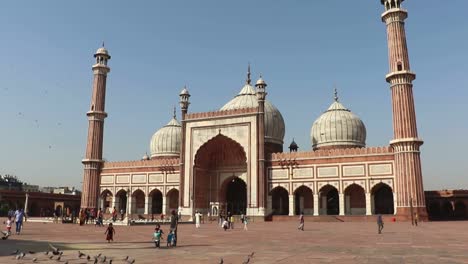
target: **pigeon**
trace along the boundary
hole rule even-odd
[[[112,264],[112,259],[110,259],[109,262],[109,264]]]
[[[32,262],[36,263],[37,262],[37,258],[33,258],[32,261]]]
[[[127,256],[122,260],[127,261],[129,258],[129,256]]]
[[[52,259],[53,257],[53,255],[49,256],[49,259]]]
[[[221,258],[219,264],[223,264],[224,262],[223,258]]]
[[[80,251],[78,251],[78,257],[81,258],[85,256],[85,254]]]
[[[11,253],[11,255],[15,255],[20,254],[18,253],[20,252],[18,248],[17,250]]]
[[[58,256],[57,259],[57,261],[60,261],[61,260],[61,256]]]
[[[98,262],[98,258],[95,258],[94,260],[94,264],[97,264]]]
[[[89,262],[91,258],[88,254],[87,259]]]
[[[49,247],[53,250],[52,253],[54,255],[59,255],[60,253],[59,248],[56,247],[49,243]]]
[[[37,252],[32,251],[28,251],[29,254],[35,254]]]
[[[9,239],[7,238],[11,235],[9,233],[5,231],[1,231],[1,232],[3,236],[2,235],[2,240],[4,240]]]
[[[103,263],[105,263],[107,258],[105,255],[101,261]]]
[[[47,251],[43,254],[48,255],[49,253],[49,251]]]
[[[132,261],[128,260],[127,259],[127,263],[130,264],[131,264],[135,263],[135,259],[131,260]]]
[[[253,252],[249,255],[247,256],[250,258],[252,258],[253,257],[255,252]]]

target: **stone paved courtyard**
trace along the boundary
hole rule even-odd
[[[153,226],[116,226],[115,242],[109,244],[105,242],[104,227],[83,226],[68,224],[35,223],[27,222],[23,234],[19,236],[14,235],[7,240],[0,240],[0,263],[32,263],[32,258],[38,258],[37,263],[76,263],[93,263],[77,257],[77,249],[92,256],[101,253],[112,258],[114,263],[127,263],[122,259],[128,255],[135,259],[137,263],[219,263],[222,256],[224,263],[242,263],[251,252],[256,252],[249,263],[424,263],[468,263],[468,222],[439,222],[423,223],[417,228],[412,227],[410,223],[386,223],[383,234],[378,235],[375,223],[306,223],[305,231],[299,231],[295,222],[281,222],[251,223],[248,231],[243,231],[238,224],[235,230],[224,231],[215,224],[203,224],[200,229],[195,229],[194,225],[188,224],[179,225],[179,245],[175,248],[165,248],[165,240],[161,249],[155,249],[151,241]],[[62,261],[50,260],[42,253],[27,256],[22,260],[17,261],[10,253],[18,249],[25,251],[45,251],[48,247],[47,241],[65,250]],[[169,226],[163,226],[163,231],[167,230]]]

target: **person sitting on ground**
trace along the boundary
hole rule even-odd
[[[229,222],[225,219],[224,218],[222,225],[222,227],[224,230],[225,232],[229,227]]]

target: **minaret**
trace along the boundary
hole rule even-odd
[[[407,11],[401,8],[401,3],[405,0],[380,0],[386,9],[381,17],[387,28],[388,52],[390,73],[386,75],[386,80],[390,85],[392,96],[393,120],[394,138],[390,143],[394,150],[395,156],[395,166],[396,184],[395,188],[396,196],[396,214],[404,217],[412,218],[414,213],[418,213],[421,218],[427,218],[422,176],[420,156],[420,146],[424,143],[418,136],[415,109],[412,89],[413,85],[412,83],[416,76],[410,69],[409,59],[404,24],[404,22],[407,17]]]
[[[266,94],[267,96],[266,89],[267,85],[260,75],[260,77],[255,84],[256,88],[256,93],[258,104],[258,120],[257,124],[258,146],[258,191],[258,201],[259,213],[265,215],[266,199],[266,188],[265,165],[265,112],[264,107]],[[248,85],[250,80],[250,67],[249,65],[248,78]]]
[[[180,161],[179,194],[179,210],[184,207],[184,191],[185,187],[184,183],[185,179],[185,144],[186,136],[185,138],[186,123],[185,118],[186,120],[186,115],[188,111],[190,94],[185,85],[183,89],[179,95],[180,99],[179,103],[181,108],[181,124],[182,128],[181,135],[181,142]]]
[[[98,203],[101,166],[103,162],[102,156],[104,120],[107,116],[105,109],[106,80],[108,72],[110,72],[110,68],[107,65],[108,61],[111,57],[108,52],[103,46],[97,50],[94,56],[96,58],[96,62],[92,67],[94,76],[93,83],[93,89],[91,101],[90,111],[87,112],[89,122],[88,131],[87,145],[85,157],[82,161],[84,165],[84,172],[81,208],[97,208]]]

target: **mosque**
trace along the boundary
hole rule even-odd
[[[302,212],[307,215],[362,215],[389,214],[401,219],[407,219],[417,212],[422,219],[427,217],[421,170],[420,147],[424,142],[418,137],[412,88],[415,75],[410,68],[404,24],[408,12],[400,6],[404,0],[380,0],[384,7],[384,12],[381,17],[386,26],[389,58],[389,73],[385,76],[391,91],[394,137],[386,146],[376,147],[366,146],[366,127],[360,118],[349,110],[336,94],[329,107],[312,124],[310,134],[312,151],[298,151],[298,146],[294,141],[284,150],[285,123],[281,113],[267,97],[267,82],[261,76],[253,85],[249,68],[245,83],[238,94],[217,111],[189,113],[190,93],[186,87],[180,93],[181,121],[177,120],[175,111],[167,124],[155,132],[150,141],[150,155],[134,161],[106,162],[102,158],[104,120],[107,116],[105,109],[106,78],[110,70],[108,63],[111,57],[104,47],[99,48],[95,54],[93,90],[90,109],[87,113],[89,124],[86,155],[82,162],[84,166],[84,175],[81,208],[121,208],[130,214],[146,217],[156,214],[167,214],[174,209],[185,216],[192,216],[196,210],[214,215],[223,211],[263,218],[274,215],[297,215]]]

